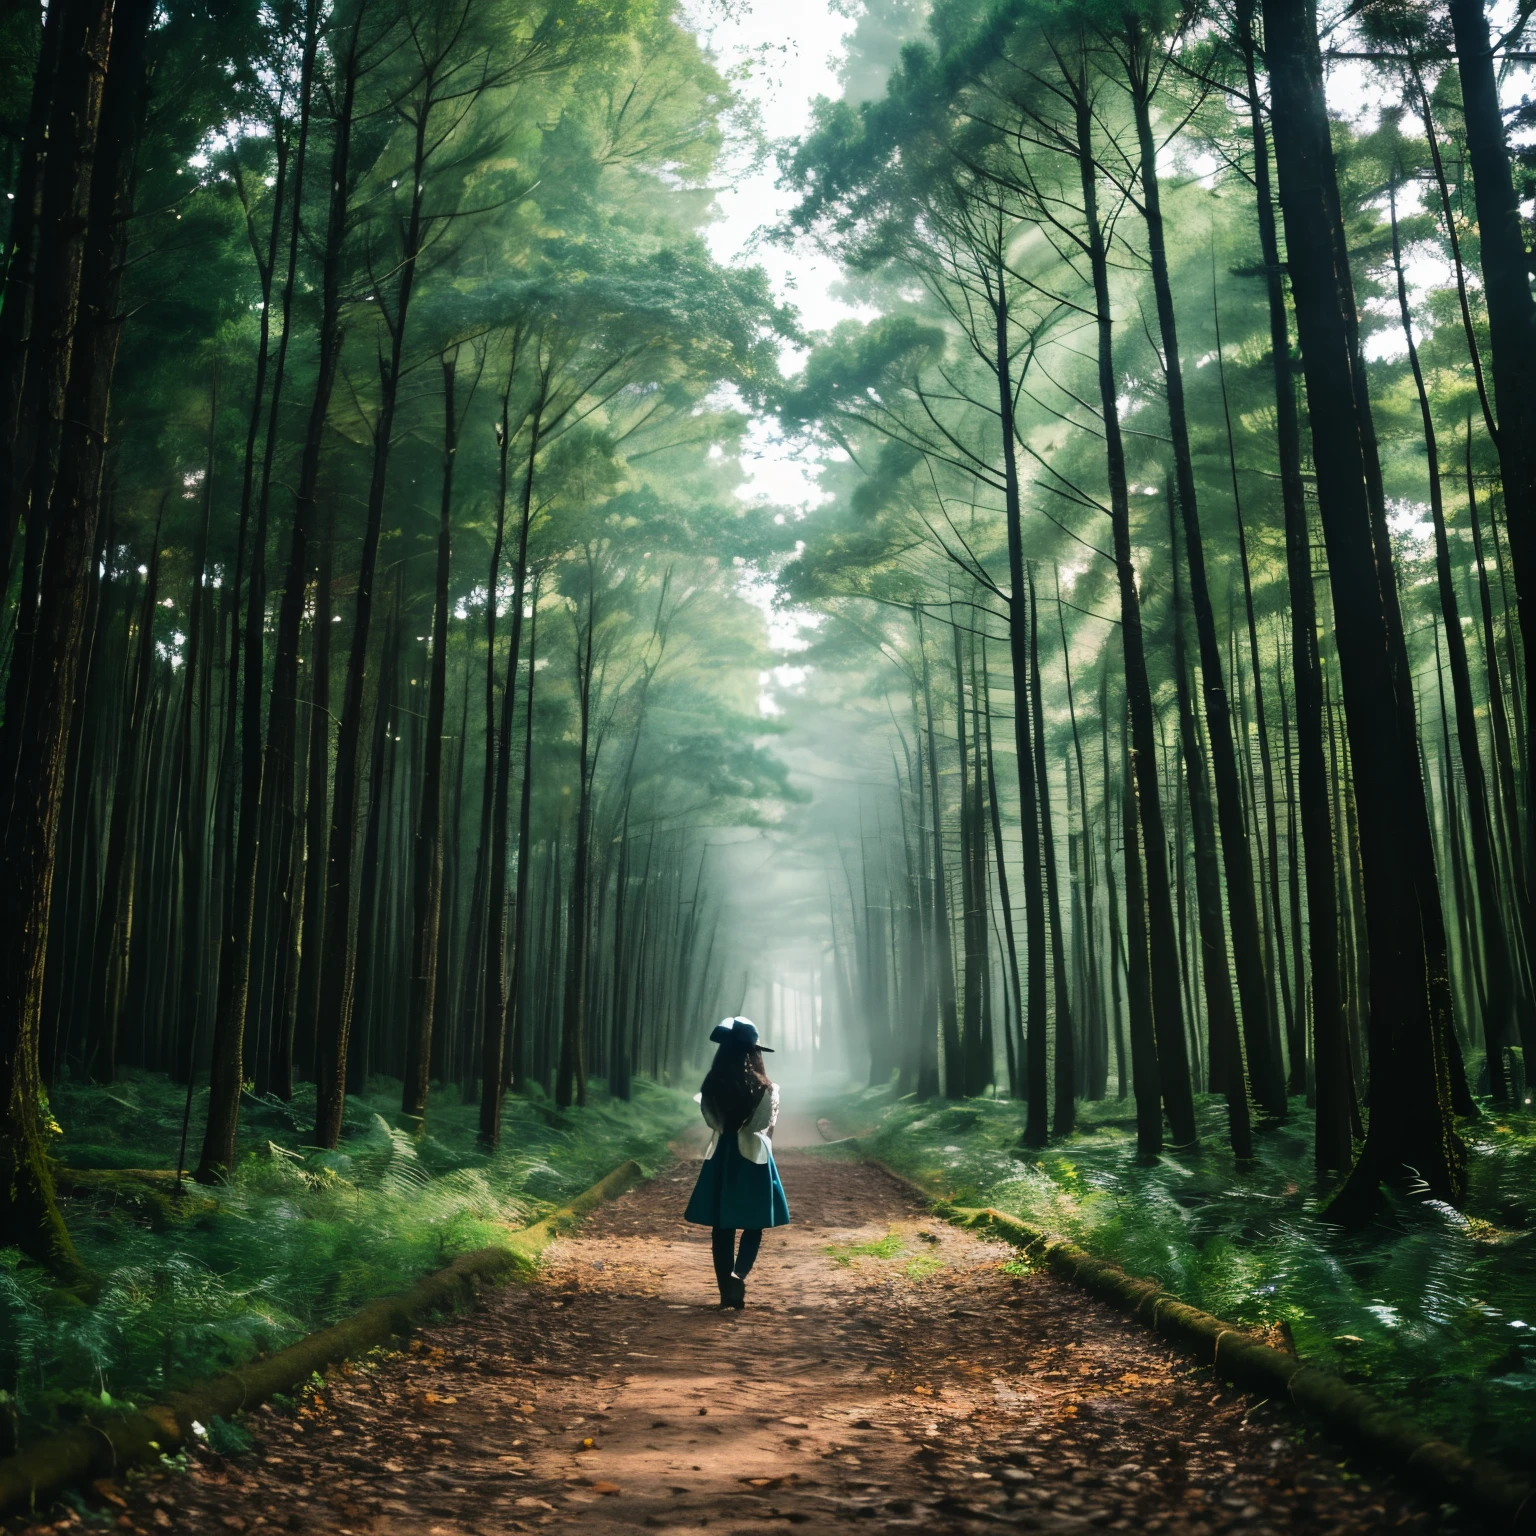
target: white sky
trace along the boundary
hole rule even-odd
[[[807,130],[814,98],[841,94],[836,73],[853,20],[833,12],[824,0],[695,0],[688,9],[696,31],[727,72],[745,65],[749,71],[738,87],[757,107],[765,134],[772,142],[792,138]],[[791,249],[766,241],[762,235],[791,209],[793,198],[776,187],[777,169],[771,160],[758,171],[720,185],[717,196],[719,218],[708,234],[713,253],[721,262],[746,261],[765,267],[779,299],[795,304],[807,329],[822,330],[857,312],[831,295],[840,274],[837,263],[808,248]],[[742,460],[750,478],[742,494],[793,508],[808,508],[822,499],[814,483],[815,461],[805,459],[803,447],[781,441],[775,421],[759,420],[749,434]],[[792,350],[783,357],[786,371],[795,372],[801,359]]]

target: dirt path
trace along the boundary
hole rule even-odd
[[[396,1536],[468,1536],[513,1531],[751,1533],[784,1529],[972,1532],[1006,1524],[1030,1531],[1273,1532],[1451,1531],[1402,1492],[1342,1473],[1334,1460],[1298,1446],[1292,1421],[1226,1389],[1140,1328],[1043,1273],[1019,1274],[1011,1251],[932,1221],[906,1190],[876,1170],[789,1151],[780,1161],[796,1223],[767,1236],[744,1314],[716,1311],[707,1233],[679,1220],[695,1170],[683,1162],[593,1216],[577,1236],[556,1244],[539,1284],[496,1291],[477,1312],[422,1332],[407,1353],[340,1374],[296,1415],[268,1408],[250,1416],[257,1449],[226,1462],[204,1454],[187,1477],[162,1477],[130,1487],[116,1517],[122,1528],[219,1532],[276,1529]]]

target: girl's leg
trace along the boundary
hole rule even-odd
[[[711,1247],[714,1270],[723,1301],[726,1297],[732,1270],[732,1260],[735,1236],[734,1229],[717,1227],[712,1229]]]
[[[736,1257],[734,1272],[738,1278],[745,1279],[753,1266],[758,1255],[764,1229],[746,1229],[741,1232],[739,1250]]]

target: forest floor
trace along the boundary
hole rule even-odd
[[[540,1530],[748,1533],[786,1528],[972,1532],[1002,1524],[1037,1531],[1266,1532],[1458,1531],[1461,1525],[1384,1480],[1356,1474],[1284,1412],[1233,1391],[1141,1328],[993,1243],[934,1221],[906,1188],[873,1167],[786,1149],[779,1159],[795,1222],[767,1235],[743,1313],[716,1309],[707,1233],[680,1220],[695,1168],[683,1148],[679,1162],[595,1215],[551,1250],[538,1281],[490,1292],[476,1311],[421,1331],[406,1350],[343,1368],[291,1410],[269,1406],[245,1418],[252,1449],[221,1457],[202,1447],[184,1471],[97,1485],[94,1506],[121,1529],[238,1532],[265,1529],[436,1536]],[[91,1512],[54,1516],[61,1531]]]

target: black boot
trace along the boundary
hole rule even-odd
[[[732,1274],[727,1282],[728,1290],[722,1292],[722,1306],[734,1310],[742,1310],[745,1306],[745,1282],[741,1279]]]

